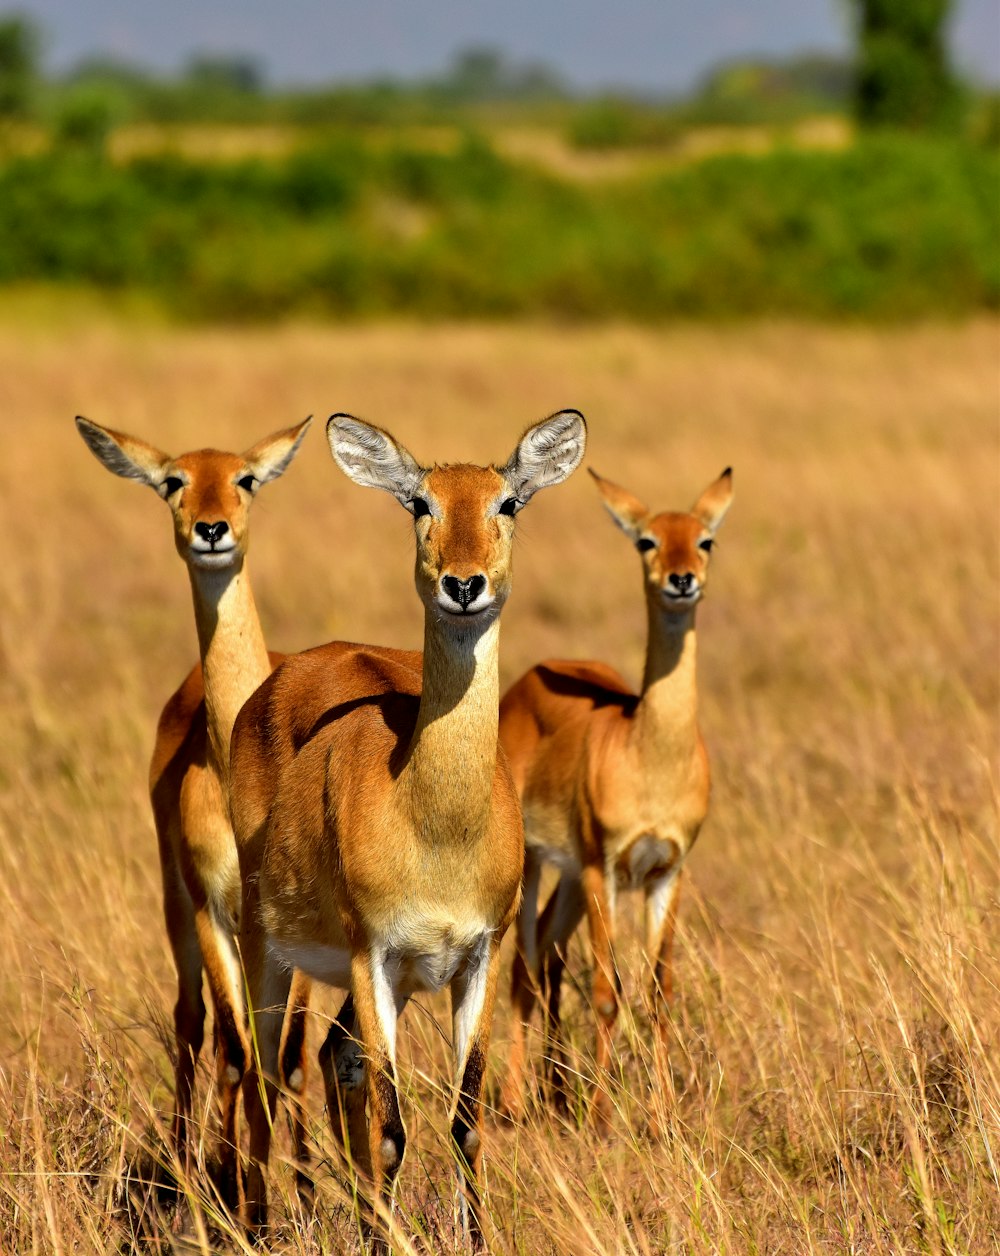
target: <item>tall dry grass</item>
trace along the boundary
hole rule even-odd
[[[331,329],[187,333],[68,317],[60,326],[0,324],[0,693],[0,1104],[0,1251],[54,1253],[244,1247],[213,1203],[210,1173],[192,1181],[187,1233],[173,1241],[128,1176],[165,1154],[173,975],[160,918],[157,863],[144,781],[156,711],[196,652],[189,596],[161,503],[99,469],[72,429],[75,412],[140,433],[175,452],[208,443],[237,448],[310,412],[350,409],[390,427],[425,459],[504,458],[525,423],[566,404],[581,407],[591,422],[590,463],[659,507],[684,506],[726,463],[734,464],[737,502],[724,527],[701,620],[702,721],[716,769],[712,813],[693,856],[681,914],[669,1132],[650,1138],[650,1046],[641,1006],[644,974],[627,898],[621,960],[631,1010],[620,1021],[616,1129],[608,1141],[537,1114],[519,1129],[489,1123],[488,1185],[497,1252],[989,1253],[1000,1230],[1000,1030],[996,776],[998,681],[998,326],[992,323],[880,333],[767,326],[739,330]],[[292,470],[254,506],[252,568],[269,642],[289,650],[338,636],[410,646],[420,642],[407,519],[389,499],[348,485],[315,433]],[[504,617],[504,677],[549,654],[605,658],[635,678],[641,663],[643,618],[638,564],[583,475],[534,502],[520,519],[514,595]],[[400,1250],[452,1251],[451,1187],[445,1149],[446,1004],[422,998],[406,1014],[401,1044],[405,1112],[412,1138],[401,1186]],[[351,1219],[324,1158],[318,1219],[297,1225],[288,1168],[276,1162],[276,1247],[296,1253],[352,1250]],[[593,1035],[586,1005],[589,954],[573,942],[567,1023],[584,1094]],[[492,1094],[503,1062],[509,1013],[502,999],[494,1032]],[[200,1078],[206,1160],[214,1137],[207,1068]],[[331,1150],[316,1089],[311,1113],[322,1156]]]

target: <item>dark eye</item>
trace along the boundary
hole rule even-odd
[[[184,486],[184,482],[181,478],[174,476],[169,476],[162,482],[163,497],[168,498],[178,492]]]
[[[516,514],[521,505],[517,498],[511,497],[502,502],[498,510],[498,514],[512,516]]]
[[[410,500],[410,504],[414,518],[418,518],[427,515],[431,513],[429,505],[425,499],[419,497],[415,497]]]
[[[252,475],[249,474],[242,477],[237,481],[237,485],[249,493],[253,493],[256,482],[256,478]]]
[[[656,548],[656,542],[649,538],[643,537],[636,542],[636,547],[639,552],[646,552]]]
[[[705,538],[698,542],[698,547],[702,550],[706,552],[710,551],[712,548],[714,543],[712,538]]]

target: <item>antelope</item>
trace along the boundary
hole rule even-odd
[[[396,1022],[412,993],[451,988],[455,1095],[451,1110],[451,1137],[459,1168],[459,1204],[465,1241],[483,1244],[479,1183],[483,1143],[482,1088],[503,936],[518,912],[524,844],[519,802],[498,739],[500,613],[510,591],[514,517],[538,489],[562,482],[583,459],[586,429],[581,414],[565,410],[530,428],[504,466],[422,466],[389,433],[345,414],[331,416],[326,431],[334,460],[354,483],[391,493],[414,517],[417,591],[424,608],[423,653],[334,642],[289,659],[253,694],[235,723],[231,752],[232,810],[243,884],[241,943],[258,1049],[243,1087],[251,1142],[246,1194],[248,1224],[253,1232],[267,1225],[266,1177],[282,1018],[293,968],[351,992],[323,1052],[327,1097],[335,1137],[352,1136],[354,1165],[370,1182],[372,1212],[388,1217],[407,1142],[396,1085]]]
[[[559,1013],[565,945],[585,915],[593,954],[592,1001],[597,1023],[597,1078],[591,1115],[599,1127],[608,1124],[611,1099],[603,1081],[609,1069],[620,988],[613,952],[617,891],[640,888],[645,894],[646,948],[652,971],[652,1008],[659,1084],[665,1083],[667,1013],[672,997],[671,955],[682,866],[705,818],[709,799],[709,760],[697,725],[695,614],[703,594],[714,537],[733,499],[730,468],[701,494],[689,513],[653,513],[631,493],[591,472],[608,511],[642,556],[648,626],[646,661],[641,691],[637,696],[615,670],[601,662],[547,661],[530,670],[507,692],[500,707],[500,735],[523,807],[526,838],[524,889],[511,987],[514,1015],[508,1068],[500,1106],[514,1119],[522,1116],[525,1036],[539,992],[546,989],[547,1069],[557,1107],[565,1106],[565,1059]],[[537,911],[540,876],[545,864],[558,868],[560,878],[540,918]]]
[[[243,981],[234,940],[240,902],[238,857],[228,815],[230,735],[239,708],[284,656],[267,652],[246,567],[249,507],[261,486],[280,477],[296,454],[311,420],[267,437],[240,455],[206,449],[173,458],[142,440],[78,417],[75,424],[87,445],[109,471],[152,487],[172,510],[175,545],[189,572],[201,659],[166,704],[159,719],[148,779],[160,856],[166,926],[177,974],[174,1146],[182,1171],[190,1171],[189,1128],[196,1066],[204,1034],[203,968],[207,976],[214,1011],[217,1085],[221,1112],[221,1189],[228,1206],[238,1207],[238,1085],[244,1069]],[[305,1084],[304,1027],[300,1012],[290,1023],[283,1064],[290,1088],[300,1094]],[[297,983],[295,1006],[304,1009],[309,986]],[[296,1148],[305,1160],[302,1117],[296,1123]]]

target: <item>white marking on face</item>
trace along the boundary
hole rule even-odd
[[[233,565],[238,555],[237,547],[233,544],[226,548],[202,548],[192,544],[189,548],[189,554],[192,565],[205,570],[223,570]]]

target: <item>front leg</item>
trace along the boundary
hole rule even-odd
[[[538,938],[537,903],[541,864],[529,847],[526,851],[521,904],[517,920],[518,943],[513,959],[511,975],[511,1002],[513,1013],[510,1031],[511,1039],[507,1073],[502,1090],[500,1108],[512,1121],[520,1120],[524,1114],[524,1072],[527,1047],[527,1034],[538,993]]]
[[[648,886],[646,894],[646,937],[647,953],[652,972],[650,999],[654,1038],[654,1054],[657,1091],[662,1098],[669,1093],[668,1042],[670,1006],[673,1000],[672,952],[681,882],[681,868],[676,866]]]
[[[496,934],[484,937],[466,966],[452,981],[453,1039],[457,1091],[452,1114],[451,1133],[460,1172],[459,1204],[465,1241],[477,1249],[485,1249],[480,1185],[484,1124],[482,1093],[500,964],[500,942]]]
[[[214,1025],[216,1086],[220,1111],[220,1193],[225,1204],[234,1214],[240,1211],[242,1187],[239,1160],[239,1089],[248,1065],[248,1045],[245,1034],[245,1018],[243,980],[235,938],[224,905],[206,901],[195,909],[195,927],[212,998]]]
[[[241,946],[247,980],[253,1049],[250,1053],[250,1064],[243,1081],[243,1093],[250,1135],[250,1162],[247,1179],[245,1209],[248,1228],[253,1235],[267,1226],[266,1182],[271,1139],[278,1095],[281,1035],[292,978],[291,972],[275,958],[254,912],[247,912],[245,901]]]
[[[610,1121],[612,1104],[608,1084],[612,1055],[612,1035],[618,1012],[619,982],[613,955],[613,932],[612,899],[609,893],[603,865],[590,864],[584,868],[582,874],[583,894],[593,956],[592,998],[597,1027],[596,1059],[597,1079],[593,1102],[592,1119],[597,1128],[606,1127]]]
[[[375,949],[356,953],[351,960],[351,983],[353,1000],[363,1048],[369,1112],[368,1140],[376,1224],[381,1220],[390,1221],[393,1208],[395,1183],[405,1155],[406,1135],[400,1112],[395,1073],[396,1026],[400,1007],[387,972],[383,955]],[[376,1228],[372,1238],[372,1252],[378,1254],[389,1252],[387,1237]]]
[[[292,1131],[293,1153],[296,1165],[296,1181],[300,1204],[307,1211],[311,1211],[314,1203],[314,1185],[309,1171],[311,1156],[309,1145],[305,1096],[307,1077],[306,1026],[311,983],[306,974],[296,970],[292,980],[284,1036],[281,1049],[281,1076],[288,1093]]]

